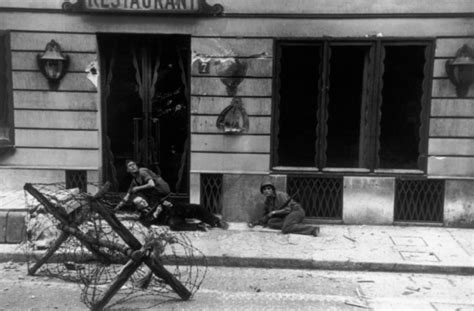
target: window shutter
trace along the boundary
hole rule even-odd
[[[0,31],[0,147],[5,146],[13,146],[13,111],[11,89],[11,70],[10,65],[11,61],[10,46],[9,38],[10,39],[9,33],[5,31]]]

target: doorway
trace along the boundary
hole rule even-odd
[[[181,196],[187,196],[189,187],[189,79],[190,57],[190,37],[179,35],[144,35],[104,34],[98,36],[101,72],[103,145],[103,171],[104,181],[111,181],[116,191],[126,191],[131,180],[125,169],[125,160],[134,159],[140,166],[149,168],[162,176],[169,184],[172,192]]]

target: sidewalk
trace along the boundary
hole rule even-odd
[[[474,275],[474,230],[438,227],[363,226],[333,225],[320,225],[321,232],[319,237],[304,236],[291,234],[285,236],[277,231],[257,227],[250,229],[243,223],[231,223],[229,230],[213,229],[207,232],[187,232],[193,245],[204,253],[210,266],[243,267],[345,270],[461,274]],[[0,261],[24,261],[24,256],[17,244],[0,244]]]

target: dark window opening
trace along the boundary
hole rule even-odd
[[[417,169],[419,136],[422,88],[422,84],[424,77],[424,68],[425,58],[423,46],[385,46],[385,54],[382,97],[380,147],[379,153],[380,163],[379,168]]]
[[[282,46],[281,52],[280,93],[280,101],[278,125],[279,126],[278,139],[278,165],[287,166],[314,166],[316,131],[317,121],[316,117],[318,92],[318,75],[320,59],[320,47],[316,46],[293,46]]]
[[[425,98],[424,93],[425,81],[429,75],[426,55],[431,55],[432,42],[399,42],[379,40],[344,42],[333,40],[308,42],[278,42],[276,66],[279,66],[278,77],[278,100],[275,114],[277,118],[275,124],[274,165],[321,169],[328,168],[363,168],[372,171],[379,169],[409,169],[426,170],[426,162],[422,156],[427,151],[425,118],[422,114]]]
[[[326,153],[327,157],[326,167],[358,167],[359,163],[359,143],[363,81],[364,73],[364,64],[369,47],[353,46],[336,46],[331,48],[329,83],[328,118],[327,149]]]
[[[14,134],[13,127],[14,127],[12,94],[11,83],[11,70],[10,37],[8,32],[0,31],[0,147],[12,147],[14,144]]]

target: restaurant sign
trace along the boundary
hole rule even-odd
[[[206,1],[208,0],[77,0],[74,4],[69,1],[65,1],[62,5],[62,9],[67,12],[76,13],[115,13],[138,14],[169,14],[178,15],[182,14],[213,15],[220,15],[223,11],[223,6],[219,4],[209,5]]]

